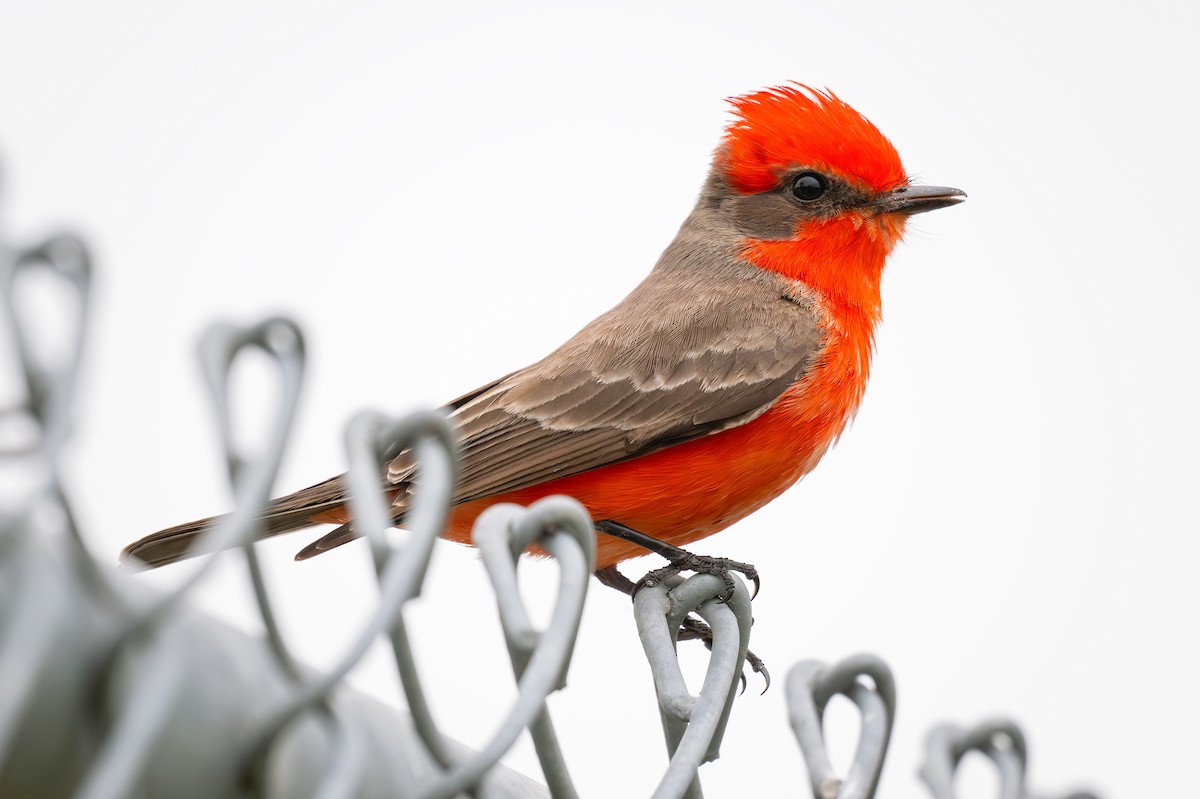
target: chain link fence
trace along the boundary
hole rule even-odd
[[[369,413],[352,418],[345,433],[353,511],[367,537],[379,590],[378,608],[335,668],[321,674],[298,664],[276,622],[269,586],[256,556],[257,515],[270,498],[292,422],[304,367],[304,338],[294,322],[276,317],[248,327],[216,325],[204,335],[200,356],[217,412],[236,510],[198,543],[205,550],[240,549],[266,631],[263,637],[246,636],[189,607],[188,594],[210,572],[215,557],[197,559],[178,589],[163,594],[92,558],[59,477],[58,460],[70,428],[72,402],[88,321],[91,262],[84,243],[65,234],[24,249],[0,244],[4,316],[21,400],[0,413],[0,762],[0,797],[115,799],[122,797],[575,797],[590,793],[572,782],[545,699],[564,686],[593,569],[595,533],[584,507],[566,497],[551,497],[528,507],[496,505],[480,517],[473,534],[492,584],[518,697],[486,745],[474,752],[442,733],[430,709],[405,623],[405,605],[418,596],[448,511],[456,460],[454,433],[443,414],[430,411],[396,419]],[[749,593],[739,579],[728,601],[724,582],[709,574],[644,587],[633,601],[634,617],[652,672],[670,758],[652,797],[701,797],[700,767],[716,758],[745,663],[752,619]],[[800,662],[787,675],[784,694],[814,798],[863,799],[875,796],[892,728],[897,692],[890,670],[880,658],[863,654],[832,664]],[[931,731],[921,775],[935,799],[955,798],[955,771],[967,752],[980,751],[996,764],[1002,799],[1032,799],[1025,785],[1026,739],[1012,722],[994,721],[969,729],[944,724]],[[228,380],[234,362],[250,348],[264,352],[278,371],[282,389],[268,446],[251,456],[237,442]],[[343,679],[381,635],[390,643],[409,712],[398,712],[343,685]],[[421,479],[402,546],[384,537],[391,520],[377,481],[382,466],[403,449],[413,450]],[[533,544],[550,554],[560,571],[558,595],[545,627],[535,625],[518,589],[517,561]],[[826,751],[822,713],[834,695],[846,696],[861,713],[861,736],[847,773],[837,774]],[[674,651],[682,622],[694,613],[713,630],[710,662],[697,694],[687,687]],[[541,766],[544,785],[499,765],[499,758],[528,729]],[[28,279],[36,273],[50,279],[54,301],[31,318]]]

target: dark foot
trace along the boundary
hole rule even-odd
[[[691,571],[696,573],[711,574],[722,579],[726,586],[726,599],[731,598],[735,589],[735,584],[731,572],[738,572],[753,582],[754,590],[751,599],[757,596],[760,588],[760,578],[754,566],[725,558],[697,555],[681,550],[681,555],[672,559],[668,565],[650,572],[637,584],[637,588],[654,585],[669,577],[678,575],[683,571]]]
[[[595,571],[594,576],[604,585],[632,597],[639,588],[649,584],[647,580],[650,575],[637,583],[633,582],[614,566],[609,566]],[[712,648],[712,631],[708,624],[701,619],[690,616],[681,624],[678,640],[701,640],[710,652]],[[769,673],[763,661],[751,651],[746,652],[746,661],[754,672],[762,675],[765,683],[763,693],[769,688],[771,682]],[[740,676],[743,693],[748,683],[744,671]]]
[[[597,531],[638,545],[667,559],[670,564],[647,575],[638,585],[650,585],[669,576],[678,575],[682,570],[713,574],[722,578],[725,582],[729,596],[734,591],[734,583],[730,572],[739,572],[753,582],[754,590],[751,599],[757,596],[761,586],[759,575],[754,566],[724,558],[696,555],[682,549],[658,540],[611,520],[604,520],[594,524]]]

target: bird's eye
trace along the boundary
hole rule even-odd
[[[805,202],[811,202],[822,196],[828,190],[828,183],[824,176],[814,172],[804,172],[795,177],[791,187],[792,194],[798,199]]]

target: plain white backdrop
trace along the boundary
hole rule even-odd
[[[872,650],[889,660],[899,683],[899,714],[880,796],[915,796],[923,736],[932,723],[1009,715],[1024,725],[1032,747],[1031,784],[1049,794],[1085,784],[1109,797],[1180,796],[1195,785],[1200,693],[1188,672],[1198,654],[1197,420],[1196,211],[1200,13],[1193,3],[763,3],[506,4],[6,2],[0,6],[0,210],[5,233],[22,241],[64,226],[85,234],[98,260],[97,311],[67,478],[98,555],[113,560],[121,544],[166,525],[227,509],[229,495],[193,348],[207,322],[289,312],[306,327],[311,355],[305,396],[279,490],[294,490],[342,470],[341,425],[359,408],[398,412],[435,405],[541,356],[622,296],[652,265],[693,203],[726,117],[724,97],[793,79],[835,90],[892,138],[912,174],[969,192],[966,205],[918,217],[888,266],[873,378],[855,425],[813,474],[770,506],[694,549],[759,564],[764,575],[752,645],[781,681],[792,662]],[[569,686],[551,705],[574,775],[587,796],[648,795],[665,761],[652,690],[626,598],[593,586]],[[445,544],[411,623],[443,728],[466,743],[482,743],[512,697],[511,678],[481,565],[472,550]],[[290,556],[310,539],[299,534],[262,545],[292,643],[311,664],[333,663],[374,601],[365,546],[355,545],[299,565]],[[708,795],[807,795],[802,762],[787,727],[781,686],[737,701],[721,760],[702,771]],[[200,592],[205,607],[247,629],[256,623],[241,565],[231,559]],[[399,703],[387,654],[379,648],[354,676],[356,686]],[[525,566],[534,600],[552,595],[552,564]],[[839,758],[849,757],[855,724],[841,711],[832,716]],[[532,749],[524,742],[506,761],[537,776]],[[963,787],[988,792],[991,776],[976,762]],[[243,396],[271,386],[247,368]],[[168,585],[180,577],[170,569],[141,579]],[[696,644],[684,657],[698,671],[704,651]],[[658,564],[648,558],[625,566],[633,574]]]

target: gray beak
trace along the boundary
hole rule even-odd
[[[870,203],[879,213],[898,213],[909,215],[926,212],[955,205],[965,200],[967,195],[959,189],[945,187],[904,185],[878,197]]]

